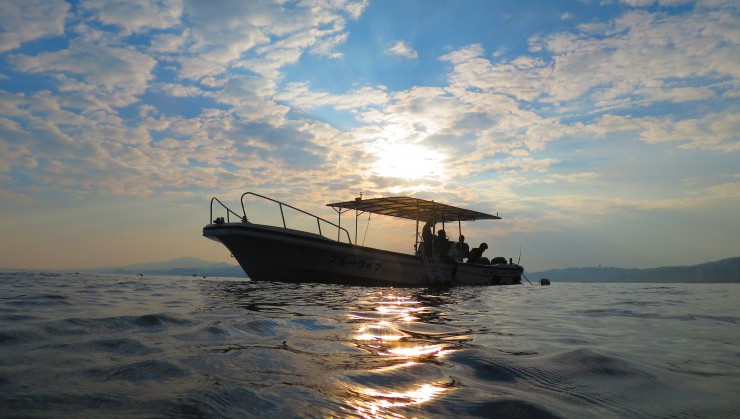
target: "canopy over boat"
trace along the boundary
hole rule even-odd
[[[470,221],[488,219],[502,219],[497,215],[493,215],[417,198],[402,197],[387,197],[367,199],[357,199],[350,201],[328,204],[327,206],[336,208],[340,211],[348,209],[353,209],[370,213],[422,221],[433,220],[437,222]]]

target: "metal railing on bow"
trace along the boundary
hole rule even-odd
[[[220,218],[220,222],[227,222],[227,223],[231,222],[230,217],[233,214],[239,221],[246,222],[246,213],[243,216],[236,213],[224,204],[216,197],[212,197],[210,204],[210,210],[209,223],[218,223],[218,219],[213,219],[213,204],[215,200],[225,211],[225,221],[224,217]]]
[[[338,232],[343,232],[347,239],[347,243],[352,244],[349,233],[346,229],[332,222],[300,209],[275,199],[252,192],[246,192],[239,197],[242,209],[242,216],[232,210],[215,197],[211,199],[210,223],[216,223],[231,222],[231,216],[234,215],[235,219],[245,223],[248,222],[244,199],[246,196],[252,196],[272,202],[278,205],[280,212],[282,223],[282,227],[288,229],[287,225],[284,208],[288,208],[313,218],[316,222],[318,234],[324,237],[329,238],[323,234],[322,228],[322,224],[336,228]],[[220,217],[220,221],[213,218],[213,206],[215,200],[225,211],[225,219]],[[338,235],[336,240],[339,241],[338,239],[342,235]]]

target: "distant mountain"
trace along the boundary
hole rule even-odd
[[[664,267],[649,269],[628,269],[609,267],[572,268],[551,270],[540,272],[526,273],[530,280],[547,278],[553,281],[570,282],[611,282],[634,283],[740,283],[740,257],[737,257],[691,266]]]
[[[104,267],[89,269],[92,271],[106,273],[140,274],[153,275],[192,276],[221,277],[228,277],[247,278],[244,272],[239,265],[233,265],[225,263],[207,261],[196,258],[179,258],[166,261],[147,263],[134,264],[122,267]]]

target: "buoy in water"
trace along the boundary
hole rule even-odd
[[[543,278],[539,281],[541,286],[551,285],[550,284],[550,280],[547,278]]]

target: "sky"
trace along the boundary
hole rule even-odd
[[[462,230],[471,246],[488,242],[487,256],[514,257],[529,271],[581,266],[652,267],[695,264],[740,255],[740,4],[736,0],[420,1],[332,0],[318,1],[79,0],[2,0],[0,12],[0,268],[67,269],[122,265],[187,257],[235,263],[223,246],[202,237],[202,227],[210,221],[209,202],[215,196],[234,209],[245,190],[269,196],[336,222],[336,213],[324,205],[357,197],[412,196],[500,215],[502,220],[465,223]],[[410,253],[414,242],[414,222],[361,216],[358,220],[359,243]],[[274,222],[278,207],[247,203],[250,221]],[[457,226],[447,226],[450,237],[457,238]]]

